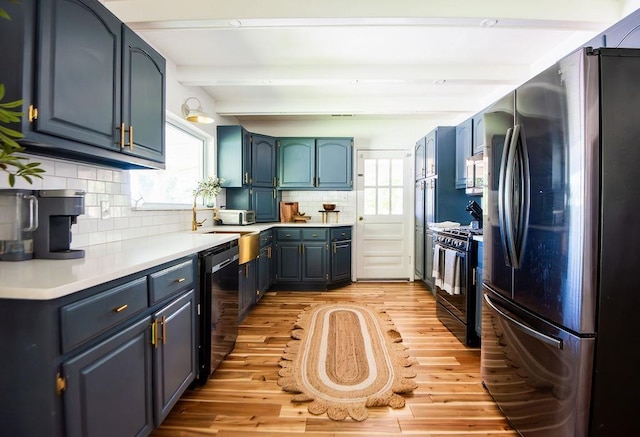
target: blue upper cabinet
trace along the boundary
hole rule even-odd
[[[275,178],[276,176],[276,140],[272,137],[256,134],[252,134],[251,141],[251,184],[255,187],[260,187],[275,188],[276,184]]]
[[[51,1],[10,3],[5,7],[12,20],[3,20],[0,30],[0,51],[3,55],[3,67],[0,71],[0,83],[4,83],[7,90],[6,101],[23,100],[22,112],[26,115],[12,127],[24,134],[23,144],[34,153],[121,168],[164,168],[165,72],[165,59],[124,25],[97,0],[49,0]]]
[[[123,124],[128,131],[128,140],[131,146],[121,148],[124,153],[164,163],[165,127],[165,59],[149,47],[140,37],[124,25],[123,36],[123,51],[122,114]]]
[[[295,189],[352,190],[353,138],[283,138],[279,141],[278,154],[279,158],[278,163],[279,189]]]
[[[315,178],[315,139],[311,138],[284,138],[279,140],[278,155],[279,153],[279,188],[314,188]]]
[[[415,151],[415,181],[420,180],[426,176],[426,163],[425,136],[416,142]]]
[[[470,118],[456,126],[456,156],[455,179],[455,186],[457,189],[466,188],[466,160],[472,153],[473,127],[473,119]]]
[[[437,130],[434,130],[425,136],[425,176],[427,177],[436,176],[437,172],[436,164],[437,159],[436,150]]]
[[[251,141],[250,134],[241,126],[237,125],[217,126],[217,176],[225,179],[222,186],[230,188],[248,187],[250,183],[251,161]]]
[[[322,189],[335,190],[352,189],[353,184],[352,179],[352,156],[353,140],[350,138],[336,138],[330,139],[324,138],[316,140],[316,175],[316,187]]]
[[[485,141],[484,136],[484,112],[481,112],[473,116],[473,137],[471,154],[476,155],[484,152],[484,145]]]

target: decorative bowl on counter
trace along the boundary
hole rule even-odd
[[[323,207],[325,211],[333,211],[335,209],[336,205],[334,204],[323,204]]]

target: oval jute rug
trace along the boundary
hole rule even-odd
[[[315,304],[305,309],[298,317],[291,334],[293,340],[287,344],[280,362],[279,385],[287,392],[296,393],[291,402],[309,402],[308,411],[313,414],[327,414],[332,420],[342,420],[349,417],[357,421],[364,421],[368,416],[367,407],[381,406],[404,407],[406,401],[399,395],[412,392],[418,386],[412,379],[417,375],[410,367],[409,355],[398,332],[387,314],[372,307],[353,303]]]

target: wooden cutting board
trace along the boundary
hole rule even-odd
[[[295,222],[294,221],[293,217],[298,215],[298,202],[280,202],[280,222],[285,223]]]

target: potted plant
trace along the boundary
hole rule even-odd
[[[194,200],[194,205],[195,207],[196,198],[201,195],[206,205],[208,207],[215,207],[215,198],[220,194],[222,186],[220,185],[224,182],[224,178],[212,177],[207,178],[199,181],[195,190],[193,190]]]
[[[16,177],[20,177],[31,184],[33,182],[32,177],[42,178],[43,170],[38,162],[29,162],[28,158],[16,155],[26,150],[16,142],[23,137],[22,133],[6,126],[11,123],[20,123],[20,117],[25,114],[18,111],[24,101],[20,100],[4,102],[5,92],[5,88],[4,84],[0,84],[0,169],[8,174],[8,180],[11,187],[15,185]],[[11,20],[9,16],[4,9],[0,8],[0,18]],[[13,3],[18,3],[18,0],[8,0]]]

